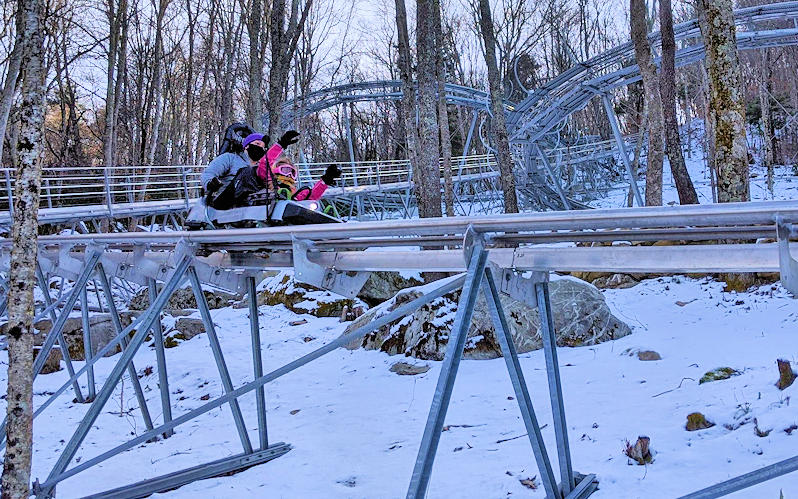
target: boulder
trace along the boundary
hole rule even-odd
[[[361,307],[366,308],[363,302],[358,299],[349,299],[328,291],[319,289],[311,285],[295,281],[292,272],[285,271],[267,280],[264,289],[258,293],[258,305],[283,305],[290,310],[298,314],[308,314],[318,317],[341,317],[345,307],[351,310]],[[234,306],[243,307],[247,306],[246,299]]]
[[[165,307],[165,311],[176,311],[186,309],[197,309],[197,304],[191,287],[186,287],[175,290]],[[217,309],[229,306],[240,297],[232,294],[217,290],[203,290],[207,302],[210,309]],[[148,289],[144,286],[131,300],[129,306],[130,310],[146,310],[149,306],[149,298]]]
[[[594,286],[574,278],[562,278],[550,282],[550,297],[558,345],[563,346],[591,345],[628,335],[631,331],[629,327],[611,314],[602,294]],[[443,358],[451,327],[454,321],[460,291],[456,290],[422,307],[412,314],[352,342],[347,347],[351,349],[362,348],[378,350],[391,354],[402,354],[420,359],[439,360]],[[522,353],[541,348],[540,322],[537,308],[503,295],[501,300],[517,350]],[[475,308],[464,353],[465,358],[478,359],[495,358],[501,356],[500,348],[496,340],[492,322],[484,297],[480,295]],[[364,325],[423,294],[425,287],[402,290],[394,299],[372,309],[356,320],[348,327],[344,334]]]
[[[371,306],[375,306],[392,298],[401,290],[418,286],[424,284],[419,275],[409,274],[398,272],[377,271],[371,274],[360,291],[357,296],[366,303]]]
[[[117,334],[109,313],[94,313],[89,316],[89,322],[91,333],[91,342],[92,352],[96,352],[108,344]],[[62,332],[66,340],[70,356],[74,360],[85,360],[85,352],[83,340],[83,332],[82,321],[80,317],[69,317],[66,321]],[[41,345],[52,326],[50,319],[44,319],[34,323],[34,328],[40,332],[35,339],[36,345]],[[128,326],[132,321],[133,313],[120,313],[120,319],[123,327]],[[111,356],[120,351],[118,347],[109,352],[106,356]],[[60,352],[56,355],[60,357]]]
[[[165,333],[164,340],[164,346],[167,348],[172,348],[178,345],[180,342],[188,340],[198,335],[206,332],[204,324],[201,319],[188,317],[179,317],[176,321],[171,331]]]

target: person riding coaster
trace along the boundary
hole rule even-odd
[[[265,148],[269,141],[268,135],[253,133],[240,140],[241,150],[249,161],[245,164],[243,156],[225,153],[214,159],[202,175],[203,186],[206,192],[204,198],[189,214],[187,221],[189,228],[213,227],[217,225],[264,224],[296,224],[340,222],[340,220],[320,211],[318,201],[329,186],[334,186],[342,171],[337,166],[330,165],[323,176],[311,187],[296,188],[298,172],[296,167],[284,153],[285,149],[299,140],[299,133],[290,129],[266,153]]]

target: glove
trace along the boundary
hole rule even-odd
[[[277,142],[285,150],[289,145],[294,144],[299,140],[300,133],[294,130],[289,130],[283,134]]]
[[[208,183],[206,187],[206,190],[209,194],[214,192],[221,188],[223,184],[218,177],[213,177]]]
[[[335,186],[337,182],[336,183],[336,179],[340,178],[342,174],[342,170],[336,165],[332,164],[327,167],[327,168],[324,174],[321,179],[326,185],[331,186]]]

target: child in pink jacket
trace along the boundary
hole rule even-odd
[[[340,178],[342,171],[335,165],[329,165],[324,175],[311,187],[305,187],[297,189],[296,185],[298,173],[297,168],[284,153],[286,147],[299,141],[300,134],[294,130],[289,130],[272,146],[268,150],[265,157],[261,158],[257,167],[256,174],[266,185],[278,184],[278,188],[284,188],[290,191],[291,199],[300,201],[305,200],[317,200],[321,198],[328,186],[336,186],[336,179]]]

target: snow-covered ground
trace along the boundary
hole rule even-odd
[[[767,189],[767,170],[757,161],[755,165],[750,166],[750,187],[751,199],[755,201],[794,199],[798,198],[798,178],[795,174],[792,166],[776,166],[774,172],[774,189],[772,193]],[[710,174],[706,166],[700,147],[696,146],[691,152],[690,157],[685,156],[685,160],[688,171],[696,189],[700,203],[704,204],[713,202]],[[626,206],[628,183],[619,185],[608,192],[607,196],[589,203],[592,207],[601,208],[618,208]],[[671,172],[668,160],[666,155],[663,167],[663,205],[678,204],[678,196]],[[645,195],[645,181],[642,177],[638,182],[641,195]],[[693,126],[700,127],[701,123],[697,120]]]
[[[601,486],[593,498],[673,498],[798,454],[798,410],[790,398],[798,392],[798,384],[779,392],[776,358],[791,360],[798,371],[798,302],[776,283],[743,293],[725,292],[720,282],[679,277],[646,280],[632,288],[602,291],[614,313],[634,329],[628,337],[592,347],[562,348],[559,352],[573,462],[577,471],[597,474]],[[395,498],[406,492],[441,363],[410,361],[431,366],[425,374],[403,377],[388,371],[395,362],[407,359],[371,351],[338,350],[266,386],[270,441],[288,441],[294,448],[282,457],[233,476],[204,480],[162,495],[170,497]],[[503,360],[462,361],[432,476],[429,496],[468,498],[545,497]],[[177,428],[174,438],[141,445],[58,485],[59,497],[78,497],[242,452],[229,409],[225,406]],[[265,371],[276,368],[341,335],[347,324],[293,313],[281,306],[259,308]],[[205,334],[166,350],[174,417],[222,394],[222,387]],[[129,379],[125,379],[105,408],[75,458],[82,462],[145,431]],[[66,393],[35,422],[34,478],[44,479],[87,409]],[[224,308],[212,312],[234,384],[240,386],[253,378],[247,309]],[[557,464],[543,354],[540,350],[520,357],[555,472]],[[798,180],[789,168],[777,168],[775,195],[767,191],[764,170],[752,167],[751,192],[754,199],[794,199],[798,193]],[[729,497],[788,498],[798,495],[798,471]],[[647,466],[630,465],[623,451],[626,441],[633,441],[640,435],[650,436],[655,461]],[[699,154],[687,162],[702,203],[711,202],[710,182]],[[64,382],[65,372],[39,377],[34,388],[36,405]],[[142,377],[152,415],[161,421],[157,372]],[[240,400],[252,441],[258,441],[254,394]],[[695,432],[685,431],[686,416],[695,411],[703,412],[716,426]],[[702,374],[717,367],[730,367],[741,373],[727,380],[698,384]],[[625,204],[626,186],[620,186],[594,206],[619,207]],[[134,359],[140,374],[156,365],[154,351],[148,346]],[[666,162],[664,202],[678,200]],[[109,373],[117,357],[102,360],[95,371],[99,383]],[[634,352],[655,349],[663,360],[640,362]],[[524,479],[534,479],[537,491],[521,485]],[[0,362],[7,363],[6,352],[0,352]],[[176,319],[165,319],[167,330]]]
[[[784,432],[798,422],[798,409],[791,401],[798,384],[780,392],[774,385],[777,379],[776,358],[798,361],[798,343],[795,338],[798,303],[777,284],[742,293],[726,293],[718,282],[677,277],[648,280],[630,289],[603,291],[614,312],[633,327],[633,335],[597,346],[559,349],[570,441],[575,470],[597,474],[601,485],[594,498],[675,497],[797,454],[798,431]],[[436,361],[425,375],[400,376],[389,371],[390,365],[405,358],[371,351],[338,350],[266,386],[270,440],[291,442],[293,450],[278,459],[233,476],[197,482],[163,495],[171,497],[296,497],[391,498],[405,495],[440,366]],[[503,359],[462,362],[431,480],[430,497],[544,497],[542,487],[532,491],[519,482],[538,475]],[[77,497],[241,452],[229,409],[224,407],[178,428],[173,438],[140,446],[59,485],[59,497]],[[281,306],[260,306],[264,365],[269,371],[339,336],[346,325],[335,320],[296,315]],[[166,350],[176,416],[223,393],[205,334]],[[44,479],[87,407],[64,396],[36,421],[34,476]],[[128,379],[107,405],[76,457],[83,461],[143,431],[141,419],[127,412],[136,402]],[[252,378],[247,309],[224,308],[212,312],[235,385],[239,386]],[[522,363],[555,470],[555,448],[542,350],[521,356]],[[798,493],[798,474],[793,473],[740,493],[736,497],[792,497]],[[626,439],[633,441],[640,435],[648,435],[655,453],[653,465],[630,465],[622,452]],[[743,373],[727,380],[698,385],[702,374],[717,367],[731,367]],[[687,414],[701,410],[716,426],[690,433],[684,429]],[[37,379],[36,402],[61,384],[65,371]],[[142,378],[154,416],[160,417],[156,373]],[[241,400],[251,439],[257,440],[254,395]],[[144,348],[135,361],[139,371],[156,364],[152,348]],[[644,362],[629,354],[639,349],[659,351],[663,360]],[[111,370],[115,357],[101,361],[96,373],[100,381]],[[765,437],[755,435],[754,417],[761,431],[773,430]],[[288,325],[303,317],[307,324]]]

